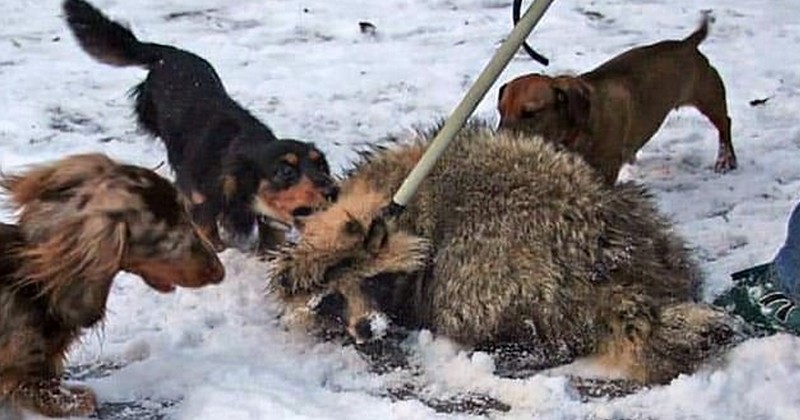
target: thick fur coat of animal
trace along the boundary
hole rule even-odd
[[[70,345],[77,340],[83,329],[92,327],[103,319],[112,282],[119,270],[138,274],[151,288],[167,293],[178,287],[197,287],[220,282],[224,276],[224,269],[211,246],[198,235],[172,184],[148,169],[116,163],[102,154],[72,156],[53,163],[34,168],[23,174],[3,177],[0,184],[19,213],[18,224],[0,224],[0,405],[9,404],[16,409],[28,409],[47,416],[70,416],[87,415],[95,411],[96,398],[89,388],[61,384],[63,362]]]
[[[278,140],[270,129],[230,97],[213,67],[204,59],[192,53],[170,46],[139,41],[131,31],[108,18],[90,4],[81,0],[67,0],[63,4],[67,22],[82,48],[97,61],[116,66],[141,66],[149,70],[146,79],[133,89],[136,113],[140,126],[163,141],[167,149],[169,162],[176,175],[177,186],[186,198],[195,221],[210,240],[220,249],[223,245],[216,227],[219,220],[236,242],[249,236],[258,221],[261,247],[269,248],[283,241],[280,232],[335,197],[338,191],[323,153],[310,143],[287,139]]]
[[[580,154],[610,183],[614,183],[623,164],[634,161],[636,154],[657,131],[666,117],[673,109],[683,106],[693,106],[706,116],[718,131],[719,146],[715,168],[720,173],[737,168],[737,162],[731,139],[731,123],[727,110],[725,87],[717,71],[697,47],[706,38],[708,30],[708,16],[696,31],[682,41],[666,41],[630,50],[579,76],[531,74],[519,77],[500,87],[498,102],[501,128],[519,129],[557,143]]]
[[[399,219],[386,221],[379,214],[425,150],[429,140],[426,135],[409,144],[380,151],[356,167],[344,181],[338,203],[308,218],[300,243],[282,250],[276,260],[270,286],[286,304],[286,318],[297,324],[341,326],[359,342],[380,338],[386,320],[408,327],[423,327],[467,345],[509,342],[522,343],[551,355],[554,362],[589,355],[642,383],[664,382],[683,372],[690,372],[737,337],[736,324],[725,314],[697,301],[701,278],[683,243],[642,188],[628,184],[612,187],[603,183],[583,160],[548,143],[510,133],[496,134],[479,125],[463,129]]]

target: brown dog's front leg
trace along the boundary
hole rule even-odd
[[[81,386],[69,386],[62,384],[60,380],[54,378],[22,383],[11,392],[10,401],[14,406],[36,412],[49,417],[86,416],[95,413],[97,408],[97,398],[93,391],[87,387]]]

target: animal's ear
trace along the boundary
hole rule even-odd
[[[53,168],[40,168],[21,175],[4,175],[0,181],[0,187],[8,193],[15,204],[22,206],[35,199],[46,190],[48,183],[47,181],[51,178],[54,172]]]
[[[504,84],[499,88],[498,95],[498,106],[502,99],[506,88],[508,84]]]
[[[505,115],[504,108],[502,100],[508,83],[506,83],[499,88],[497,102],[497,109],[500,115],[500,119],[499,123],[498,128],[502,128],[505,124]]]
[[[369,227],[363,243],[364,249],[373,254],[378,254],[385,245],[387,244],[389,235],[387,223],[382,217],[376,217],[371,223]]]
[[[114,275],[120,268],[127,239],[127,231],[124,224],[111,222],[100,218],[92,218],[88,220],[75,220],[65,224],[53,237],[26,251],[28,262],[20,273],[29,281],[40,284],[41,289],[49,296],[49,310],[65,323],[76,326],[89,327],[101,319],[105,311],[106,301]],[[60,273],[55,278],[52,273]]]
[[[1,177],[0,187],[8,192],[16,205],[23,206],[35,200],[50,201],[65,201],[74,195],[75,189],[84,184],[87,180],[109,171],[115,164],[103,154],[87,154],[85,155],[74,155],[48,165],[38,167],[21,174]]]
[[[560,78],[555,81],[553,86],[556,103],[559,108],[565,113],[571,124],[578,127],[587,128],[589,120],[591,88],[584,82],[576,78]]]
[[[342,227],[342,231],[346,234],[352,236],[359,236],[364,235],[365,230],[362,224],[356,219],[348,214],[349,218]]]

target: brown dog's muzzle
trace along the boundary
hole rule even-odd
[[[303,176],[300,181],[288,188],[276,191],[271,189],[268,184],[262,185],[257,194],[255,206],[257,212],[288,227],[296,225],[298,220],[308,216],[337,198],[339,190],[338,186],[329,181],[323,182],[314,182],[308,176]]]
[[[198,240],[192,246],[188,256],[183,259],[154,259],[132,262],[127,270],[140,276],[150,286],[160,292],[171,292],[177,287],[196,288],[212,284],[218,284],[223,280],[225,273],[224,267],[213,250]]]

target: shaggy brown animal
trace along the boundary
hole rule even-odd
[[[715,171],[725,172],[736,168],[737,162],[731,140],[730,123],[726,102],[725,87],[717,71],[697,48],[707,35],[709,21],[707,16],[698,30],[682,41],[666,41],[630,50],[612,59],[593,70],[576,77],[564,75],[554,77],[538,74],[531,74],[519,77],[500,87],[498,102],[501,128],[518,129],[542,136],[582,155],[590,165],[599,171],[608,183],[614,183],[623,164],[634,161],[636,154],[656,132],[670,111],[681,106],[694,106],[707,117],[718,130],[719,146]]]
[[[697,301],[700,276],[681,239],[674,235],[643,189],[634,185],[606,186],[580,158],[537,139],[495,133],[476,125],[463,130],[397,222],[387,223],[377,216],[425,150],[427,138],[382,152],[358,166],[344,182],[339,202],[308,220],[300,243],[278,254],[271,285],[287,306],[287,318],[302,323],[341,324],[358,342],[379,338],[387,319],[406,327],[424,327],[470,346],[506,342],[523,343],[552,357],[551,364],[571,358],[592,355],[624,372],[629,378],[646,383],[664,382],[683,372],[690,372],[737,337],[732,318]]]
[[[138,274],[151,287],[161,292],[173,291],[176,286],[197,287],[220,282],[224,276],[224,268],[209,244],[200,238],[178,198],[177,190],[167,181],[148,169],[116,163],[100,153],[74,156],[32,169],[23,174],[3,177],[0,185],[8,194],[19,215],[18,225],[0,224],[0,403],[9,402],[13,407],[29,409],[48,416],[86,415],[95,411],[96,399],[92,391],[84,387],[63,385],[60,380],[65,354],[84,328],[92,327],[103,318],[107,299],[113,279],[120,270]]]

